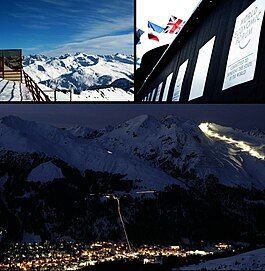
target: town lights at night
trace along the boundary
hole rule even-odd
[[[166,246],[158,245],[142,245],[138,247],[134,247],[130,252],[128,249],[127,243],[120,243],[106,242],[102,241],[89,244],[71,243],[62,242],[57,244],[54,244],[47,242],[41,244],[33,243],[29,244],[17,243],[13,244],[3,253],[3,257],[0,263],[0,270],[8,270],[12,271],[17,270],[75,270],[80,270],[87,266],[93,266],[104,263],[110,263],[116,261],[122,261],[127,262],[136,261],[141,262],[144,264],[156,264],[162,261],[168,257],[173,257],[185,259],[196,256],[206,256],[218,254],[231,251],[233,247],[227,244],[212,244],[206,248],[195,249],[183,248],[178,245],[170,245]],[[28,253],[25,255],[25,250]]]
[[[232,145],[243,152],[247,152],[250,155],[259,159],[265,160],[265,155],[264,155],[261,153],[260,153],[254,148],[245,142],[243,141],[238,141],[230,137],[228,137],[224,135],[219,134],[213,127],[213,124],[209,123],[201,123],[199,126],[199,127],[204,134],[210,138],[217,139],[225,142]]]

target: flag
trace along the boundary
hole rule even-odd
[[[140,44],[140,39],[141,37],[144,33],[144,31],[140,29],[137,29],[135,33],[135,42],[136,44]]]
[[[155,41],[159,42],[159,40],[158,36],[155,35],[151,33],[148,33],[148,38]]]
[[[153,31],[159,33],[161,33],[164,29],[161,27],[149,21],[148,22],[148,28]]]
[[[171,16],[167,25],[163,31],[165,33],[173,34],[177,34],[181,29],[185,22],[181,19],[179,19],[176,17],[175,16]]]
[[[164,29],[161,27],[149,21],[148,22],[148,28],[149,30],[148,37],[151,41],[152,40],[159,42],[159,38],[157,34],[162,33]]]

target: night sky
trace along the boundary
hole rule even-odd
[[[264,120],[265,112],[265,105],[182,105],[176,104],[166,105],[160,105],[110,104],[88,104],[42,105],[38,104],[34,105],[24,104],[1,104],[0,111],[0,117],[8,115],[15,115],[24,119],[45,122],[61,127],[76,126],[88,126],[94,128],[101,128],[107,125],[115,125],[129,119],[142,114],[147,114],[159,117],[168,114],[173,114],[185,119],[188,119],[197,122],[214,122],[221,125],[247,130],[255,128],[261,129],[265,131],[265,124]]]

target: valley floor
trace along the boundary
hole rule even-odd
[[[73,270],[94,271],[113,270],[152,271],[157,270],[161,271],[192,270],[200,269],[204,267],[200,265],[193,265],[182,268],[179,266],[187,265],[192,263],[205,261],[205,264],[215,262],[222,261],[223,265],[204,265],[223,270],[223,266],[229,266],[228,270],[235,266],[244,270],[261,270],[264,266],[264,259],[265,249],[261,249],[227,258],[209,261],[209,259],[224,257],[242,252],[242,248],[222,243],[209,245],[199,248],[182,248],[177,245],[173,246],[157,245],[147,245],[135,246],[130,252],[126,243],[114,242],[96,242],[89,244],[62,241],[57,243],[43,242],[45,243],[14,243],[4,249],[0,254],[0,270],[57,270]],[[224,264],[226,259],[234,259],[236,263],[230,263]]]

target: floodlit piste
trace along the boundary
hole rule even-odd
[[[265,156],[255,148],[243,141],[239,141],[225,135],[222,135],[216,131],[216,125],[209,123],[201,123],[199,126],[199,127],[209,138],[218,139],[223,141],[234,146],[235,147],[244,152],[246,152],[250,155],[259,159],[264,160],[265,158]]]

